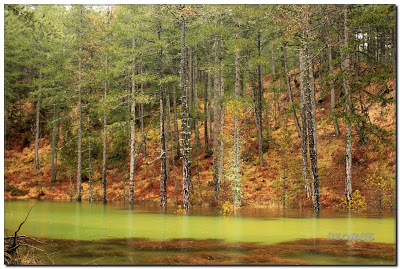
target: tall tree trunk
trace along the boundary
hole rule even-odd
[[[256,122],[257,132],[258,142],[259,164],[260,166],[264,166],[263,154],[263,150],[264,144],[263,146],[262,125],[262,105],[263,93],[262,68],[261,64],[258,64],[258,69],[257,67],[258,75],[258,91],[256,97],[257,97],[256,104]],[[258,54],[260,58],[261,56],[261,32],[259,32],[258,35]]]
[[[177,84],[176,81],[173,85],[173,105],[174,123],[173,121],[174,127],[174,137],[175,143],[177,147],[176,154],[176,158],[178,158],[178,160],[181,156],[181,151],[179,139],[178,125],[177,116]]]
[[[214,74],[214,90],[213,123],[213,172],[214,194],[214,198],[217,202],[219,200],[220,190],[220,184],[218,175],[219,165],[219,154],[218,150],[219,132],[219,123],[218,106],[220,87],[220,81],[219,71],[217,70]],[[219,39],[215,38],[215,67],[219,67],[219,57],[218,44],[218,40]]]
[[[351,114],[351,95],[349,81],[350,56],[348,52],[345,52],[345,57],[343,63],[343,70],[344,74],[343,79],[343,85],[345,93],[346,99],[346,126],[345,130],[346,142],[346,148],[345,171],[345,198],[348,205],[352,198],[352,182],[351,178],[352,162],[352,157],[351,126],[350,118]],[[349,44],[349,33],[348,26],[347,13],[348,5],[345,5],[344,12],[344,47],[347,51]]]
[[[107,170],[106,166],[107,154],[107,108],[105,105],[103,113],[103,149],[102,170],[102,174],[103,194],[103,203],[106,204],[107,202],[107,192],[106,187],[107,181],[106,174]],[[104,84],[104,103],[106,103],[108,92],[108,83],[107,77],[105,81]],[[108,74],[108,57],[106,54],[105,61],[105,72],[106,78]]]
[[[166,148],[165,125],[165,111],[164,113],[165,105],[164,88],[161,82],[159,86],[160,100],[160,141],[161,155],[160,188],[160,207],[164,209],[167,205],[167,161]],[[163,51],[161,46],[158,55],[158,64],[159,80],[162,81],[162,59]],[[158,30],[157,32],[158,36],[158,40],[161,41],[161,32],[162,28],[161,26],[161,22],[158,22]]]
[[[275,49],[273,44],[271,49],[272,63],[272,68],[273,80],[275,80],[276,76],[276,68]]]
[[[53,122],[52,139],[51,161],[51,182],[54,183],[56,182],[57,170],[57,143],[58,139],[57,135],[58,127],[58,113],[57,104],[54,104],[54,118]]]
[[[207,107],[208,117],[207,115],[208,123],[208,137],[210,141],[211,139],[212,128],[212,124],[211,105],[211,101],[212,95],[211,97],[212,80],[212,76],[211,72],[209,72],[207,78],[207,94],[208,102]],[[211,48],[208,57],[208,62],[211,63],[211,54],[212,56]]]
[[[199,130],[198,125],[198,90],[199,80],[198,63],[197,52],[194,57],[193,72],[194,91],[193,94],[193,107],[192,112],[193,110],[194,125],[195,137],[195,141],[196,145],[201,146]]]
[[[204,117],[205,115],[204,124],[204,132],[205,144],[206,154],[209,155],[210,155],[209,139],[209,130],[208,132],[209,127],[208,122],[209,124],[208,111],[208,107],[209,101],[207,92],[208,88],[208,84],[206,83],[210,75],[208,73],[204,73],[204,78],[205,76],[204,83],[203,97],[204,101]]]
[[[130,134],[130,166],[129,181],[128,202],[129,204],[133,204],[134,198],[134,184],[135,164],[135,128],[136,114],[135,116],[136,110],[135,112],[136,104],[136,91],[135,78],[136,67],[135,62],[136,60],[134,56],[133,58],[133,67],[132,76],[131,99],[131,111]],[[132,41],[132,48],[134,51],[135,47],[135,39],[133,36]]]
[[[234,148],[233,152],[234,157],[232,170],[233,176],[233,203],[235,207],[240,207],[241,203],[242,194],[241,189],[240,162],[240,129],[239,118],[240,114],[234,111]],[[239,48],[236,48],[235,53],[235,98],[238,99],[240,98],[240,52]],[[235,35],[236,41],[239,41],[239,34],[240,29],[238,24],[237,29]]]
[[[307,138],[308,140],[307,131],[308,133],[307,126],[307,113],[305,87],[305,77],[304,79],[305,74],[304,51],[301,47],[299,51],[300,71],[300,85],[301,107],[301,119],[302,123],[301,134],[301,145],[302,167],[302,176],[305,194],[306,194],[307,198],[311,196],[310,181],[309,181],[308,158],[308,145]]]
[[[223,49],[223,42],[221,39],[220,57],[221,55],[220,65],[221,69],[220,74],[220,103],[221,101],[220,108],[221,119],[220,126],[220,135],[221,139],[220,140],[219,161],[218,173],[219,183],[221,185],[223,181],[224,175],[224,126],[225,119],[224,115],[225,111],[224,98],[224,74]],[[224,191],[225,189],[225,183],[224,185]]]
[[[81,94],[82,96],[81,87],[82,77],[81,70],[82,60],[80,56],[79,55],[78,74],[78,143],[77,174],[77,195],[76,200],[81,203],[81,183],[82,163],[82,101]],[[82,49],[80,46],[79,50],[82,51]],[[82,11],[81,9],[81,13],[82,15]]]
[[[329,71],[329,81],[331,97],[331,111],[335,133],[336,138],[340,135],[340,130],[339,128],[335,110],[335,94],[333,74],[334,70],[332,54],[332,47],[331,40],[330,38],[328,45],[328,51]]]
[[[139,107],[141,132],[141,147],[142,153],[144,157],[148,157],[147,156],[146,135],[144,125],[144,106],[143,102],[141,102]],[[144,92],[144,86],[143,82],[141,82],[140,87],[140,92],[143,96]],[[140,74],[143,75],[143,66],[141,63],[140,68]],[[143,61],[142,59],[141,61]]]
[[[283,59],[283,65],[285,74],[284,74],[287,87],[289,100],[289,104],[291,108],[293,117],[298,135],[301,139],[301,127],[300,127],[298,118],[296,112],[295,108],[293,106],[293,97],[290,82],[290,77],[288,72],[287,59],[286,47],[286,43],[281,47]]]
[[[183,163],[182,161],[183,175],[182,183],[183,185],[183,207],[186,211],[190,209],[190,194],[189,189],[191,180],[190,169],[190,131],[188,127],[188,117],[189,119],[187,104],[186,72],[186,59],[185,28],[185,19],[183,13],[181,16],[181,76],[182,104],[182,147]],[[181,7],[184,8],[184,5]]]
[[[38,154],[40,131],[40,113],[41,93],[41,87],[40,85],[38,89],[39,91],[38,98],[36,104],[36,110],[35,129],[35,164],[36,170],[39,170],[41,167],[39,159],[39,152]],[[42,63],[40,64],[39,79],[42,77]]]
[[[307,25],[305,27],[305,34],[304,49],[303,53],[305,66],[305,74],[304,78],[307,113],[308,139],[309,139],[309,150],[311,171],[311,175],[312,185],[311,183],[312,195],[313,207],[314,211],[320,211],[319,181],[318,174],[317,155],[316,122],[315,101],[313,103],[313,95],[314,95],[312,79],[313,75],[312,68],[312,59],[310,54],[311,48],[310,43],[310,31]]]
[[[88,154],[89,162],[89,202],[93,202],[93,192],[92,167],[92,122],[91,97],[92,93],[91,90],[91,86],[89,89],[89,114],[88,118],[89,140]]]

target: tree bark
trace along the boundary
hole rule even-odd
[[[39,152],[38,154],[39,147],[40,127],[40,113],[41,93],[41,86],[38,87],[39,92],[38,97],[36,104],[36,110],[35,129],[35,164],[36,170],[39,170],[41,167],[39,159]],[[42,76],[42,63],[40,63],[39,76],[39,80]]]
[[[290,77],[288,72],[287,59],[286,47],[286,43],[281,47],[282,51],[283,61],[285,81],[287,86],[289,100],[289,104],[291,108],[293,117],[298,135],[301,139],[301,127],[300,127],[298,118],[296,112],[295,108],[293,106],[293,97],[290,82]]]
[[[190,131],[188,127],[188,116],[187,99],[186,76],[186,62],[185,25],[185,18],[183,14],[181,16],[181,78],[182,102],[182,147],[183,163],[182,161],[183,175],[182,183],[183,185],[183,207],[186,211],[190,209],[190,194],[189,189],[191,180],[190,176]]]
[[[221,119],[220,126],[220,144],[219,157],[218,176],[218,180],[220,185],[222,184],[224,176],[224,135],[225,117],[224,92],[224,75],[223,48],[223,42],[221,39],[220,58],[221,56],[220,65],[221,68],[220,73],[220,103],[221,101],[220,108]]]
[[[258,146],[259,160],[259,164],[260,166],[264,166],[263,153],[263,149],[264,145],[263,145],[262,126],[262,107],[263,91],[262,70],[261,64],[258,64],[258,91],[256,97],[256,122],[257,128]],[[259,32],[258,35],[258,54],[260,58],[261,56],[261,32]]]
[[[217,69],[214,74],[214,90],[213,123],[213,175],[214,193],[214,197],[215,201],[219,201],[220,189],[220,184],[218,175],[219,165],[219,154],[218,150],[219,132],[219,124],[218,103],[220,91],[220,79],[219,72]],[[218,68],[219,64],[218,38],[215,38],[215,67]]]
[[[304,76],[305,76],[304,52],[305,51],[301,47],[299,52],[300,68],[300,86],[301,108],[301,119],[302,123],[301,134],[301,145],[302,167],[302,177],[304,186],[304,190],[307,198],[311,196],[310,181],[309,181],[308,158],[308,145],[307,138],[308,140],[307,131],[308,133],[307,124],[307,112],[306,101]]]
[[[208,90],[208,85],[206,82],[206,81],[210,75],[207,73],[205,73],[204,86],[203,94],[204,102],[204,114],[205,118],[204,121],[204,132],[205,146],[206,154],[209,155],[210,155],[209,139],[209,130],[208,132],[209,126],[209,122],[208,107],[209,101],[207,92]]]
[[[159,86],[160,102],[160,141],[161,155],[160,188],[160,207],[164,209],[167,205],[167,163],[166,148],[165,125],[165,114],[164,110],[165,106],[164,88],[162,82]],[[161,46],[158,55],[158,67],[159,77],[160,83],[162,79],[162,59],[163,51]],[[158,22],[158,29],[157,33],[159,42],[161,40],[161,32],[162,28],[161,26],[161,22]]]
[[[177,147],[176,152],[176,158],[181,158],[181,151],[179,139],[178,125],[177,116],[177,85],[176,81],[173,85],[173,105],[174,123],[173,121],[174,127],[174,139]]]
[[[193,110],[194,125],[195,137],[195,141],[196,145],[200,147],[201,146],[199,130],[198,125],[198,90],[199,80],[198,63],[197,52],[194,57],[193,72],[194,89],[193,96],[193,107],[192,112]]]
[[[77,195],[76,200],[81,203],[81,183],[82,163],[82,101],[81,94],[82,96],[81,87],[81,83],[82,77],[81,70],[82,60],[80,56],[79,55],[78,74],[78,143],[77,174]],[[80,46],[79,50],[81,51],[82,49]],[[82,9],[81,12],[82,14]]]
[[[333,78],[334,74],[333,75],[334,70],[332,54],[332,47],[331,40],[330,38],[328,45],[328,51],[329,71],[329,81],[331,97],[331,111],[335,133],[336,138],[340,135],[340,130],[339,128],[335,110],[335,98],[336,100],[335,95],[334,82]]]
[[[351,95],[349,81],[350,56],[348,52],[345,52],[345,57],[343,63],[343,70],[344,74],[343,79],[343,85],[345,93],[346,99],[346,126],[345,130],[346,142],[345,175],[345,198],[348,205],[352,199],[352,181],[351,177],[352,163],[352,154],[351,127],[351,123],[350,119],[351,115]],[[345,5],[344,12],[344,49],[348,50],[349,42],[349,33],[348,26],[347,13],[348,5]]]
[[[146,135],[144,125],[144,105],[142,102],[139,107],[141,131],[141,147],[142,153],[144,157],[148,157],[147,156]],[[141,82],[140,87],[140,92],[143,96],[144,92],[144,86],[143,82]],[[140,68],[140,74],[143,75],[143,67],[141,63]]]
[[[105,105],[103,113],[103,149],[102,170],[102,174],[103,194],[103,203],[106,204],[107,202],[107,188],[106,190],[107,181],[106,174],[107,170],[106,166],[107,154],[107,108]],[[105,81],[104,84],[104,97],[105,103],[106,103],[108,92],[108,83],[107,77]],[[108,74],[108,57],[106,54],[105,61],[105,72],[106,78]]]
[[[211,72],[209,72],[207,78],[207,94],[208,102],[207,107],[208,117],[207,115],[208,123],[208,136],[209,140],[211,140],[212,132],[212,124],[211,105],[211,101],[212,95],[211,97],[212,85],[212,76]],[[208,56],[208,62],[211,63],[211,56],[212,54],[211,49]]]
[[[312,185],[311,183],[312,195],[313,207],[314,211],[319,211],[320,209],[319,181],[318,174],[317,156],[316,121],[315,104],[315,100],[313,103],[313,95],[314,95],[312,79],[313,74],[312,69],[312,59],[310,54],[311,48],[309,43],[310,41],[310,30],[308,29],[308,25],[306,25],[305,28],[304,54],[305,72],[304,80],[305,86],[305,91],[307,114],[307,119],[309,146],[309,151],[311,171],[311,175]]]
[[[93,190],[92,171],[92,126],[92,122],[91,97],[92,93],[91,90],[91,86],[89,89],[89,114],[88,118],[89,140],[88,154],[89,162],[89,202],[93,202]]]
[[[54,183],[56,182],[57,170],[57,144],[58,136],[57,138],[58,122],[58,113],[57,104],[54,104],[54,118],[53,122],[52,139],[52,144],[51,163],[51,182]]]
[[[131,111],[130,134],[130,166],[129,181],[128,202],[129,204],[133,204],[134,200],[134,185],[135,165],[135,125],[136,117],[135,113],[136,103],[136,90],[135,79],[134,81],[136,67],[135,62],[136,60],[134,56],[133,59],[133,67],[132,76],[131,99]],[[132,43],[132,47],[134,51],[135,48],[135,39],[133,36]]]

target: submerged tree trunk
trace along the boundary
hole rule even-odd
[[[135,63],[135,58],[134,56],[133,61],[132,81],[131,94],[131,111],[130,134],[130,166],[129,181],[128,202],[129,204],[133,204],[134,198],[134,186],[135,164],[135,125],[136,117],[135,113],[136,103],[136,96],[135,73],[136,66]],[[135,38],[133,38],[132,41],[132,48],[135,49]]]
[[[183,187],[183,207],[186,211],[190,209],[190,194],[189,189],[191,180],[190,175],[190,131],[188,127],[188,117],[189,119],[187,104],[186,72],[186,47],[185,40],[186,36],[185,31],[185,19],[183,13],[181,16],[181,78],[182,102],[182,147],[183,163],[182,161],[183,175],[182,181]]]
[[[350,56],[348,52],[345,52],[345,57],[343,63],[343,69],[344,73],[343,80],[343,85],[345,93],[346,99],[346,127],[345,131],[346,141],[346,148],[345,171],[345,198],[348,205],[352,199],[352,181],[351,177],[352,163],[352,156],[351,127],[351,123],[350,119],[351,113],[351,95],[349,81]],[[349,6],[345,5],[344,12],[344,48],[347,49],[349,45],[349,32],[348,28],[347,11],[348,7]]]

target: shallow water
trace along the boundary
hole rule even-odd
[[[22,226],[20,234],[49,239],[58,244],[65,244],[66,250],[69,243],[71,255],[57,254],[56,264],[96,264],[181,263],[203,263],[215,259],[212,255],[196,252],[196,254],[186,252],[187,247],[194,240],[195,244],[203,244],[202,250],[210,253],[229,254],[223,262],[230,263],[252,263],[252,260],[246,261],[243,255],[253,255],[254,247],[243,252],[243,248],[231,249],[227,244],[242,242],[255,242],[259,245],[270,245],[297,240],[322,238],[326,239],[329,233],[373,233],[374,240],[360,246],[368,252],[369,247],[373,249],[373,243],[388,243],[391,247],[395,242],[395,219],[393,214],[387,213],[361,214],[324,210],[318,216],[308,210],[288,210],[243,208],[234,216],[221,216],[218,209],[201,207],[192,209],[188,217],[174,213],[175,209],[170,207],[166,213],[160,213],[158,207],[153,205],[135,205],[132,209],[122,204],[83,203],[40,201],[5,201],[5,227],[7,234],[17,229],[31,207],[37,202],[26,223]],[[278,247],[276,257],[283,258],[283,256],[313,264],[368,264],[393,263],[393,260],[378,254],[373,257],[360,254],[336,254],[340,259],[327,253],[292,253],[278,254],[285,252]],[[157,247],[157,242],[188,238],[192,241],[176,242],[170,243],[184,245],[178,248],[165,245],[165,249]],[[128,241],[119,242],[124,238],[144,238],[141,247],[136,243],[131,251],[125,247]],[[220,240],[218,244],[226,244],[215,250],[215,242],[206,239]],[[324,240],[323,245],[336,244],[335,240]],[[71,250],[81,248],[79,255]],[[191,255],[199,259],[190,261]],[[347,244],[339,247],[353,247]],[[262,250],[257,250],[258,258]],[[270,263],[264,259],[265,263]]]

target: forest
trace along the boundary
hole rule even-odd
[[[200,205],[218,206],[226,213],[244,206],[260,206],[321,209],[336,208],[359,212],[367,210],[393,210],[395,205],[395,173],[396,9],[393,5],[34,5],[4,5],[5,40],[4,82],[5,166],[5,199],[26,199],[91,201],[123,201],[129,204],[151,202],[185,211]]]

